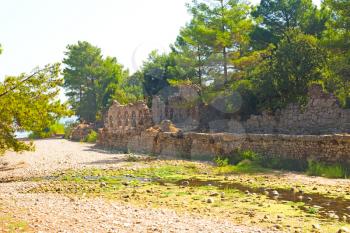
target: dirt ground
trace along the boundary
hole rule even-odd
[[[228,221],[215,218],[198,216],[188,213],[179,214],[172,210],[164,209],[141,208],[127,203],[114,202],[99,198],[70,198],[66,196],[57,194],[47,194],[25,193],[20,191],[35,186],[34,182],[20,180],[33,177],[48,176],[55,172],[70,169],[97,168],[117,168],[126,165],[126,155],[103,151],[95,148],[92,144],[77,143],[59,139],[36,141],[36,152],[26,152],[22,154],[8,153],[0,160],[0,232],[7,232],[235,232],[239,233],[262,232],[276,232],[276,230],[262,230],[255,226],[239,226]],[[15,221],[23,221],[27,224],[24,228],[22,225],[9,227],[1,221],[4,216],[8,216]]]

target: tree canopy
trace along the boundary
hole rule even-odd
[[[0,83],[0,150],[1,154],[8,150],[20,151],[25,150],[29,150],[33,148],[33,144],[27,144],[16,139],[15,133],[19,131],[41,131],[58,120],[63,116],[69,114],[66,105],[62,104],[58,98],[59,92],[59,87],[62,83],[62,80],[59,76],[59,64],[47,65],[44,69],[35,71],[32,75],[21,74],[17,77],[12,76],[6,77],[4,81]]]
[[[209,103],[213,101],[232,102],[232,93],[238,93],[241,97],[242,104],[240,114],[247,115],[268,109],[275,110],[293,102],[305,103],[309,85],[315,82],[322,84],[327,90],[335,93],[344,107],[349,106],[349,69],[350,65],[349,52],[349,2],[345,0],[326,0],[319,6],[314,5],[311,0],[263,0],[256,6],[249,5],[245,1],[233,0],[194,0],[187,6],[192,18],[181,30],[169,54],[158,55],[153,52],[140,71],[140,77],[143,76],[146,95],[151,96],[157,94],[159,90],[175,83],[181,83],[181,80],[200,85],[202,89],[202,101]]]
[[[75,113],[82,121],[95,122],[102,119],[103,112],[108,108],[113,99],[117,98],[121,98],[121,102],[127,102],[128,95],[125,92],[125,80],[128,76],[128,71],[124,69],[122,65],[118,63],[116,58],[112,57],[108,57],[104,58],[100,48],[96,47],[85,41],[80,41],[76,44],[68,45],[65,54],[66,56],[63,62],[66,66],[63,72],[64,78],[64,86],[66,90],[66,94],[69,98],[69,101]]]

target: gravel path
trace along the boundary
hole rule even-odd
[[[248,233],[266,232],[253,227],[237,226],[230,222],[218,219],[206,218],[189,214],[178,214],[171,210],[151,209],[140,208],[117,202],[111,202],[101,199],[71,199],[61,195],[39,194],[24,194],[19,191],[37,184],[26,182],[10,182],[8,183],[0,183],[0,203],[6,207],[5,212],[13,214],[15,218],[26,220],[36,232],[96,232],[100,233],[107,232],[225,232]],[[112,154],[97,150],[92,145],[77,143],[57,139],[53,140],[42,140],[36,142],[37,151],[24,153],[20,155],[9,153],[2,159],[4,165],[0,167],[0,180],[13,179],[43,175],[49,175],[55,171],[88,167],[117,167],[122,165],[126,155],[118,154]]]
[[[42,176],[49,175],[56,171],[71,169],[80,169],[88,167],[97,167],[101,168],[116,167],[121,166],[127,155],[119,154],[114,154],[101,150],[97,149],[94,145],[90,144],[69,141],[61,139],[49,139],[47,140],[39,140],[35,142],[36,148],[36,152],[26,152],[19,154],[12,152],[7,153],[2,159],[0,156],[0,181],[6,179],[13,179],[37,176]],[[1,166],[3,162],[6,166]]]

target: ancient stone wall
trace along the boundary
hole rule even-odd
[[[228,129],[230,133],[208,133],[186,132],[186,130],[166,130],[174,128],[170,121],[162,121],[166,119],[174,119],[176,126],[183,125],[191,126],[191,122],[200,121],[201,111],[197,104],[191,105],[194,95],[188,88],[180,89],[179,93],[171,96],[164,101],[159,96],[153,99],[152,115],[147,106],[141,102],[124,106],[117,103],[113,104],[107,114],[104,129],[99,130],[99,145],[108,147],[112,147],[127,151],[196,159],[210,159],[218,155],[229,155],[238,150],[252,150],[268,156],[277,156],[287,158],[304,160],[311,158],[328,162],[350,162],[350,134],[350,110],[340,108],[335,97],[331,94],[324,93],[321,87],[315,85],[310,91],[310,99],[305,109],[295,105],[290,105],[285,109],[274,114],[265,113],[260,116],[253,116],[245,122],[228,119],[219,119],[209,123],[210,128],[214,128],[220,125],[222,132]],[[159,126],[154,126],[153,121],[157,124],[161,122],[166,123]],[[343,133],[340,135],[327,135],[334,133]],[[207,119],[216,119],[211,116]],[[161,127],[166,125],[170,127]]]
[[[200,88],[194,85],[183,85],[178,87],[178,91],[164,100],[159,96],[154,96],[152,103],[152,112],[153,120],[157,125],[164,120],[170,120],[186,131],[195,130],[198,126],[200,118],[200,109],[198,103],[199,98],[199,94]]]
[[[123,140],[117,137],[112,140],[109,145],[103,144],[109,146],[120,148],[127,151],[168,156],[180,158],[207,160],[211,160],[216,156],[231,155],[238,150],[251,150],[262,154],[266,156],[275,156],[285,158],[302,160],[313,159],[321,161],[333,163],[338,162],[350,162],[350,135],[326,135],[322,136],[312,135],[307,136],[285,135],[241,134],[230,134],[226,133],[216,134],[190,133],[183,133],[151,132],[147,131],[137,135],[124,135]]]
[[[142,102],[138,102],[134,104],[122,105],[115,101],[107,113],[105,119],[104,128],[99,130],[99,135],[98,144],[106,146],[112,146],[118,148],[125,149],[128,147],[129,139],[135,137],[139,135],[144,131],[153,125],[152,117],[149,109],[147,105]]]
[[[219,111],[210,105],[201,111],[201,123],[206,126],[208,132],[223,132],[243,134],[276,134],[299,135],[316,135],[340,133],[350,133],[350,109],[342,109],[339,104],[337,99],[333,94],[324,92],[321,86],[315,85],[309,88],[309,97],[306,106],[300,106],[297,104],[289,104],[285,109],[279,110],[274,113],[265,111],[260,115],[251,115],[248,120],[242,121],[234,114],[229,115],[218,112]]]
[[[73,141],[85,141],[85,140],[91,132],[92,131],[96,129],[94,125],[90,124],[87,124],[84,123],[77,125],[72,131],[70,136],[68,137]]]
[[[153,125],[152,118],[150,111],[146,104],[143,102],[138,102],[134,104],[125,105],[121,105],[117,102],[114,102],[107,113],[105,120],[105,127],[109,132],[114,134],[131,132],[136,131],[143,131],[152,126]]]
[[[309,100],[306,106],[303,108],[296,104],[291,104],[284,109],[273,114],[270,114],[266,112],[259,116],[253,116],[245,122],[241,122],[241,126],[245,129],[246,133],[267,133],[271,134],[275,133],[280,134],[301,135],[305,135],[309,134],[314,135],[318,135],[336,133],[350,133],[350,109],[341,109],[336,98],[333,94],[324,93],[321,86],[315,85],[309,89]]]

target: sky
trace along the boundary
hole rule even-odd
[[[156,49],[161,52],[168,51],[168,45],[174,42],[180,28],[191,19],[184,4],[190,0],[0,0],[0,42],[3,48],[3,52],[0,56],[0,81],[7,75],[17,75],[23,72],[29,73],[36,67],[42,67],[47,64],[62,61],[67,44],[73,44],[80,40],[85,40],[101,48],[104,55],[116,57],[120,63],[133,72],[140,68],[143,62],[151,51]],[[260,0],[250,0],[255,4]]]

